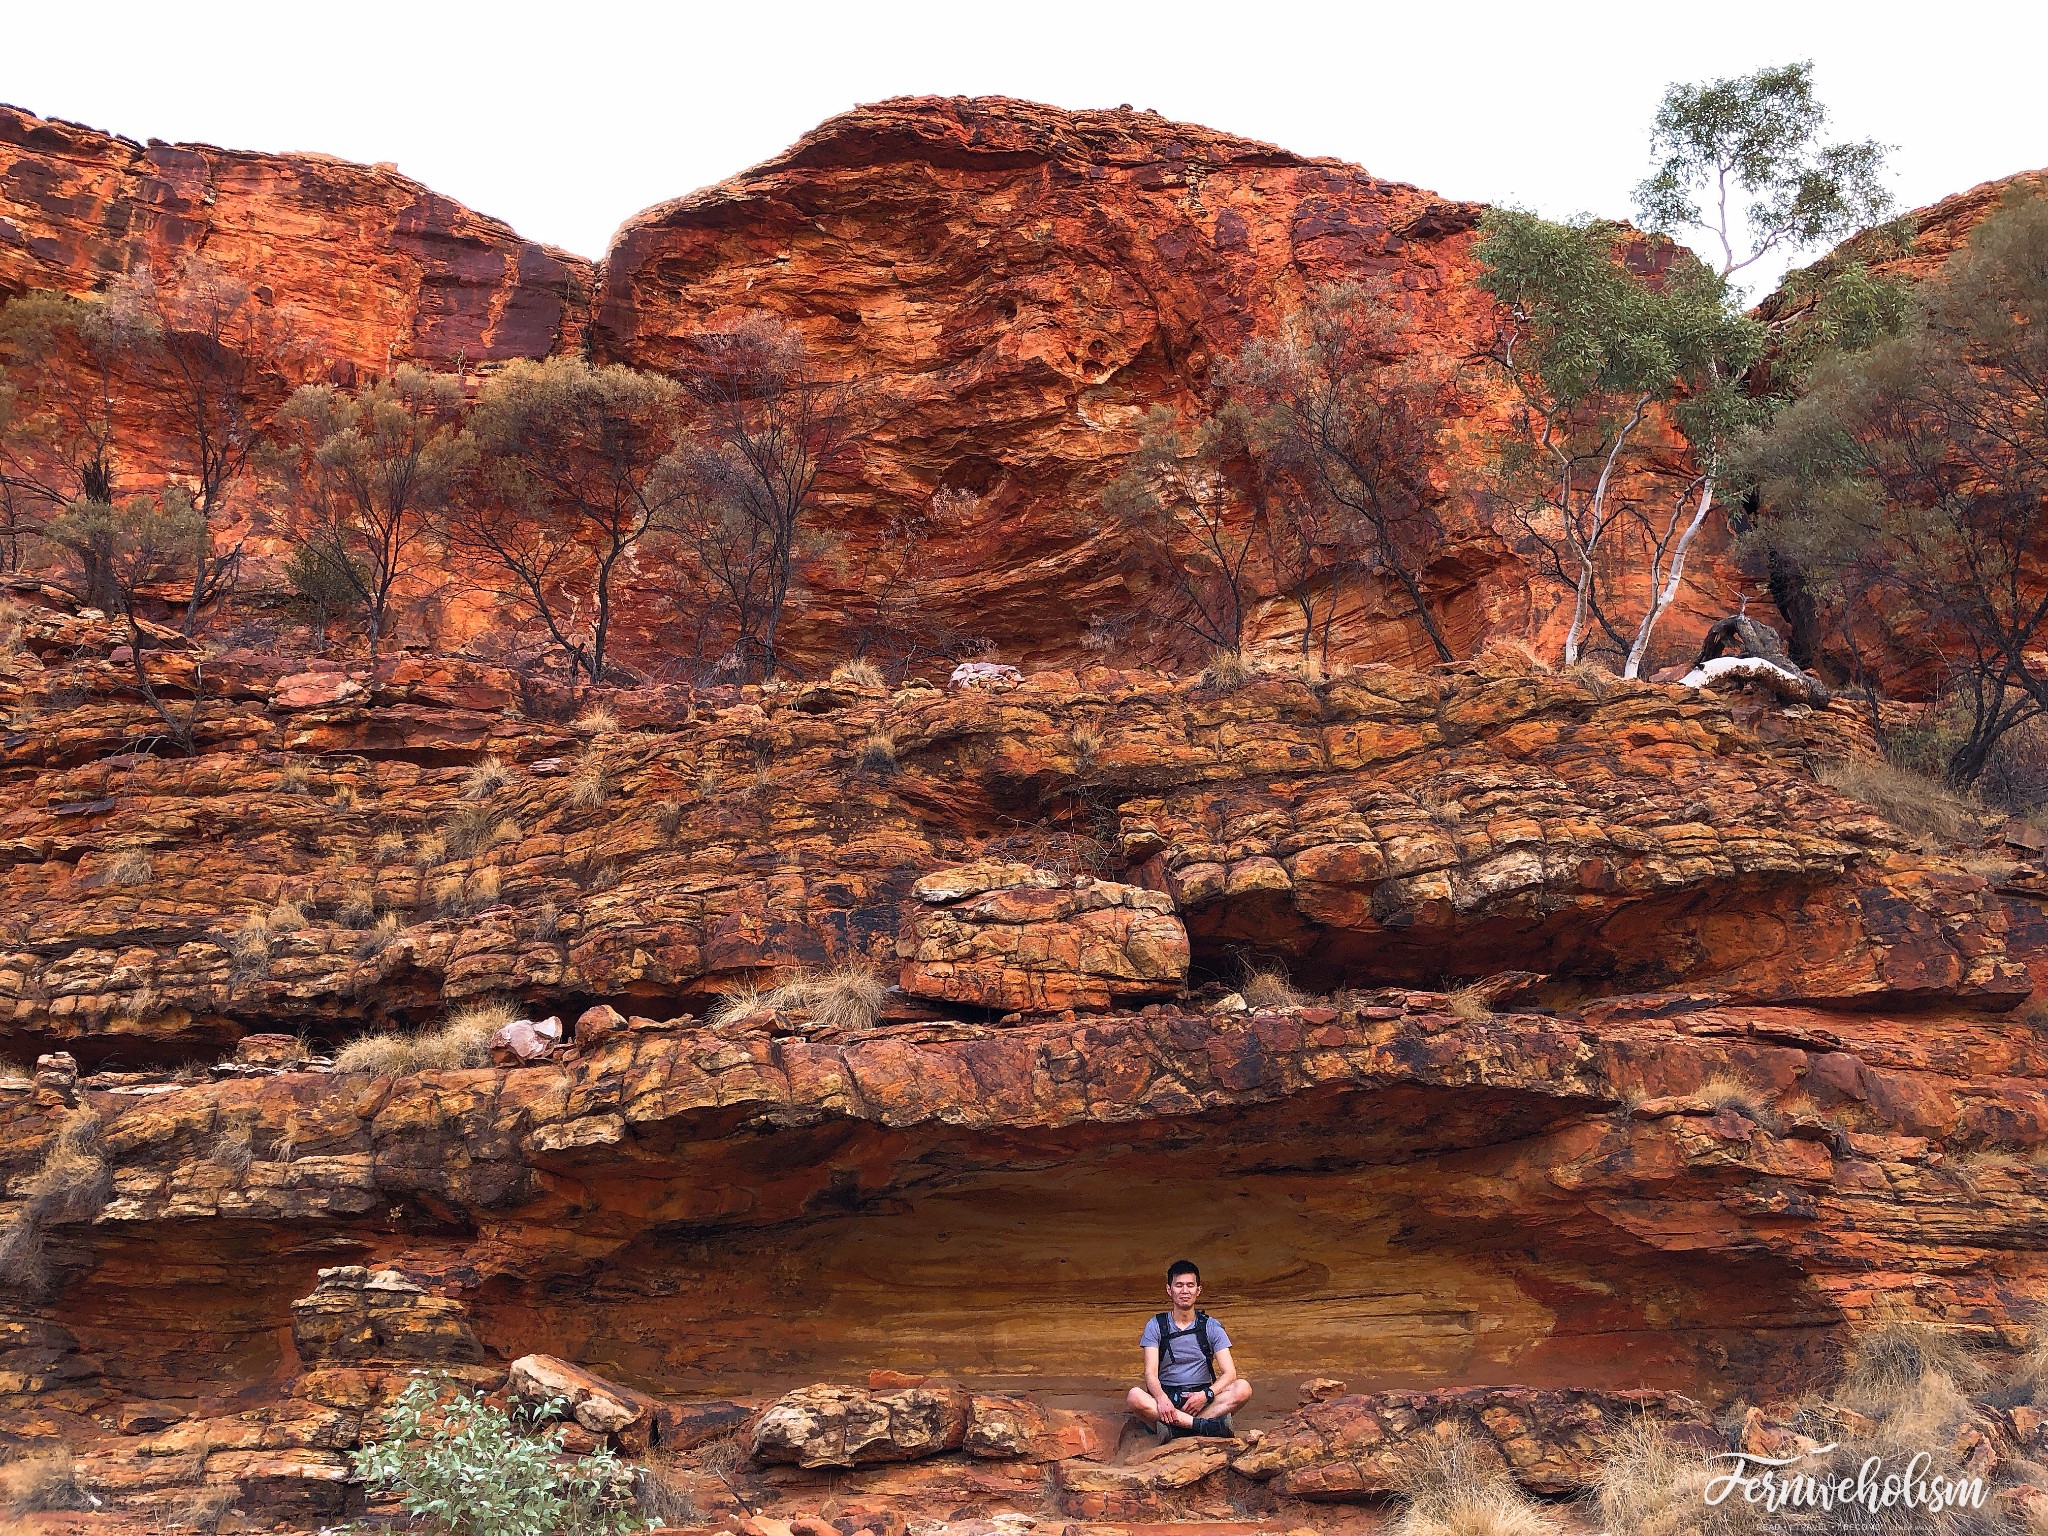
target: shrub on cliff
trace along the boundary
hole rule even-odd
[[[1962,727],[1942,771],[1953,787],[1974,785],[2004,737],[2048,714],[2048,668],[2041,663],[2048,622],[2048,565],[2040,539],[2040,509],[2048,491],[2048,196],[2014,201],[1975,227],[1969,241],[1919,293],[1920,303],[1901,333],[1815,367],[1807,394],[1742,446],[1741,468],[1758,486],[1762,518],[1750,542],[1772,557],[1795,564],[1854,656],[1858,624],[1954,670],[1948,709]]]
[[[592,367],[578,358],[515,362],[488,379],[472,413],[467,448],[478,464],[451,492],[442,530],[449,549],[472,564],[478,584],[536,621],[571,673],[600,683],[606,676],[618,588],[642,543],[674,519],[685,490],[671,457],[677,443],[679,392],[673,381],[620,366]]]
[[[336,1072],[362,1072],[377,1076],[397,1076],[424,1071],[476,1069],[489,1065],[488,1040],[501,1027],[518,1016],[518,1009],[506,1003],[479,1003],[457,1010],[439,1028],[411,1034],[383,1033],[366,1035],[349,1042],[335,1055]]]
[[[446,1381],[417,1376],[384,1411],[384,1438],[351,1454],[352,1472],[374,1493],[394,1493],[416,1526],[443,1536],[549,1536],[568,1531],[605,1536],[641,1528],[632,1512],[633,1470],[608,1449],[577,1457],[563,1450],[566,1426],[538,1427],[561,1411],[560,1400],[508,1411],[492,1406],[481,1393],[450,1390]]]
[[[1313,292],[1274,338],[1254,341],[1217,371],[1230,411],[1238,415],[1258,490],[1265,552],[1276,583],[1299,610],[1301,667],[1306,676],[1326,663],[1340,586],[1353,575],[1389,584],[1415,618],[1439,661],[1450,662],[1454,655],[1438,621],[1427,569],[1446,541],[1432,478],[1442,425],[1459,400],[1455,379],[1427,366],[1409,331],[1403,294],[1383,278],[1375,283],[1326,285]]]
[[[111,1191],[112,1175],[100,1150],[100,1120],[92,1111],[74,1110],[51,1140],[36,1171],[17,1187],[23,1200],[10,1224],[0,1231],[0,1286],[27,1293],[41,1292],[49,1278],[44,1246],[46,1225],[55,1220],[87,1220],[100,1213]]]
[[[287,532],[297,545],[292,563],[293,585],[327,609],[352,609],[364,623],[373,661],[387,627],[393,588],[410,570],[432,514],[441,509],[466,469],[474,448],[460,432],[463,395],[460,380],[402,364],[390,376],[351,393],[326,385],[307,385],[294,393],[279,412],[273,429],[278,439],[265,464],[303,516]]]

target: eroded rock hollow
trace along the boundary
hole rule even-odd
[[[1463,662],[1431,666],[1413,625],[1367,591],[1328,669],[1179,675],[1102,623],[1149,600],[1089,508],[1153,407],[1194,411],[1211,363],[1320,281],[1383,276],[1413,295],[1432,348],[1462,356],[1483,318],[1470,257],[1476,207],[1151,115],[913,98],[834,118],[774,162],[628,221],[601,266],[539,247],[383,168],[124,141],[0,108],[0,292],[73,291],[191,252],[289,291],[343,379],[405,359],[476,366],[573,350],[661,369],[686,333],[762,306],[885,377],[895,413],[826,497],[843,553],[793,612],[795,678],[751,686],[566,689],[463,645],[497,620],[482,604],[435,644],[335,657],[153,633],[162,687],[203,703],[179,752],[131,685],[126,628],[33,576],[16,581],[0,686],[0,1056],[0,1310],[0,1448],[19,1458],[68,1447],[80,1485],[136,1532],[233,1518],[311,1531],[363,1509],[351,1462],[414,1370],[555,1411],[567,1450],[612,1447],[667,1470],[675,1526],[787,1536],[1190,1519],[1222,1532],[1376,1529],[1431,1447],[1458,1438],[1489,1475],[1554,1502],[1586,1490],[1629,1427],[1772,1455],[1813,1426],[1774,1407],[1829,1388],[1861,1338],[1906,1325],[2010,1357],[2048,1280],[2048,1057],[2035,998],[2048,844],[2032,825],[1974,810],[1945,838],[1910,833],[1822,775],[1879,753],[1863,706],[1725,680],[1712,690],[1557,670],[1489,642],[1554,638],[1557,604],[1444,481],[1446,627]],[[1257,1394],[1234,1434],[1139,1447],[1122,1403],[1168,1260],[1197,1256]],[[1015,662],[888,684],[833,661],[896,506],[941,506],[917,600]],[[2007,1467],[2016,1511],[2048,1418],[2013,1397],[1944,1430],[1959,1462]],[[1671,627],[1690,651],[1741,579],[1708,548]],[[1292,645],[1277,598],[1251,625],[1269,653]],[[250,511],[251,558],[290,509]]]

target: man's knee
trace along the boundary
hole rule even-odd
[[[1239,1377],[1233,1384],[1230,1391],[1239,1403],[1249,1400],[1254,1388],[1247,1378]]]

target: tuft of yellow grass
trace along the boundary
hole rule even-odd
[[[1473,982],[1444,994],[1446,1011],[1459,1020],[1471,1023],[1483,1022],[1493,1017],[1495,1012],[1488,997],[1484,982]]]
[[[376,887],[368,883],[358,883],[347,889],[335,910],[336,918],[343,926],[354,929],[367,929],[375,922],[377,914]]]
[[[224,946],[239,970],[249,971],[267,968],[272,953],[273,937],[265,914],[251,914],[225,938]]]
[[[129,887],[149,885],[154,878],[153,864],[147,853],[140,849],[124,849],[113,854],[102,868],[102,883],[107,886]]]
[[[586,708],[574,721],[576,728],[594,737],[602,737],[617,734],[621,727],[617,715],[607,705],[600,703]]]
[[[489,1066],[488,1042],[497,1029],[521,1016],[517,1007],[509,1002],[491,1001],[467,1005],[453,1012],[438,1028],[414,1033],[384,1033],[361,1036],[345,1045],[335,1058],[336,1072],[360,1072],[375,1076],[402,1076],[424,1071],[473,1069]]]
[[[1444,1436],[1424,1435],[1415,1446],[1417,1457],[1404,1481],[1400,1512],[1392,1526],[1393,1536],[1563,1536],[1558,1523],[1523,1493],[1508,1472],[1498,1452],[1466,1430]]]
[[[1707,1485],[1730,1465],[1694,1447],[1675,1444],[1658,1421],[1643,1415],[1625,1425],[1613,1440],[1593,1490],[1601,1524],[1609,1536],[1763,1536],[1764,1518],[1758,1508],[1738,1496],[1710,1506],[1704,1496]]]
[[[600,808],[607,803],[610,791],[601,765],[587,760],[570,779],[565,803],[572,811],[588,811]]]
[[[887,989],[878,975],[865,964],[849,963],[829,970],[804,972],[765,989],[749,984],[726,994],[711,1010],[706,1021],[716,1028],[763,1009],[805,1014],[814,1026],[822,1028],[861,1029],[871,1027],[879,1020]]]
[[[91,1509],[93,1502],[79,1479],[71,1450],[62,1446],[21,1451],[0,1465],[0,1509],[13,1516]]]
[[[830,675],[830,682],[837,686],[871,689],[879,689],[885,687],[885,679],[879,668],[864,658],[854,658],[837,664]]]
[[[1242,686],[1256,676],[1257,666],[1241,649],[1223,649],[1215,652],[1199,676],[1200,683],[1213,688],[1229,690]]]
[[[1248,967],[1236,991],[1251,1008],[1289,1008],[1301,1006],[1307,999],[1305,995],[1293,985],[1285,969],[1277,966],[1258,969]]]
[[[1982,809],[1938,780],[1885,762],[1867,759],[1843,759],[1819,765],[1816,775],[1822,783],[1866,804],[1904,833],[1942,843],[1953,843],[1967,839],[1975,832]]]
[[[436,883],[433,893],[434,908],[441,916],[469,916],[496,904],[501,898],[502,876],[495,867],[484,867],[463,875],[451,875]]]
[[[397,914],[388,912],[378,917],[362,934],[357,941],[354,951],[357,957],[367,959],[381,952],[396,940],[402,930],[402,924]]]
[[[460,792],[462,798],[473,801],[487,798],[512,780],[511,768],[501,759],[494,755],[487,755],[469,768],[463,775]]]

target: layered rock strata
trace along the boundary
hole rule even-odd
[[[141,268],[168,282],[196,255],[257,290],[262,301],[292,310],[294,331],[320,364],[381,376],[398,360],[442,368],[537,356],[577,344],[587,319],[595,272],[588,261],[520,238],[503,222],[480,215],[386,166],[364,166],[317,154],[271,155],[152,140],[145,144],[0,105],[0,301],[29,290],[84,294]]]
[[[627,730],[551,725],[510,673],[404,657],[353,675],[249,655],[212,665],[191,759],[120,751],[156,738],[160,722],[122,693],[111,629],[54,617],[32,622],[0,685],[30,710],[77,702],[0,747],[17,792],[0,817],[9,913],[0,929],[0,1037],[23,1055],[60,1042],[89,1062],[174,1063],[286,1021],[331,1045],[366,1026],[419,1021],[460,1002],[505,994],[566,1017],[595,1001],[659,1019],[804,966],[867,965],[898,986],[902,1006],[1006,1012],[1138,1001],[1277,958],[1307,985],[1453,982],[1524,969],[1536,996],[1682,984],[1752,1001],[2013,1006],[2030,985],[2011,950],[2030,913],[1997,900],[1985,878],[1919,852],[1866,807],[1819,786],[1802,766],[1808,753],[1855,750],[1861,726],[1849,705],[1784,720],[1803,729],[1766,748],[1715,697],[1527,673],[1369,669],[1317,686],[1274,675],[1229,692],[1133,672],[1044,673],[1004,692],[825,688],[635,698]],[[886,769],[869,766],[868,742],[892,742]]]
[[[263,303],[290,310],[309,378],[379,376],[401,361],[466,368],[587,349],[595,358],[661,370],[679,367],[695,338],[765,312],[795,327],[825,374],[861,379],[863,428],[855,448],[830,466],[813,522],[830,552],[808,563],[784,630],[789,659],[808,665],[845,654],[856,629],[952,657],[992,643],[1011,658],[1071,665],[1112,655],[1154,662],[1202,648],[1172,627],[1137,622],[1169,597],[1095,506],[1155,409],[1189,422],[1206,409],[1215,366],[1327,282],[1367,283],[1402,310],[1420,356],[1467,381],[1443,434],[1432,494],[1449,534],[1425,575],[1443,630],[1461,656],[1491,639],[1552,645],[1568,589],[1537,578],[1476,502],[1485,430],[1501,424],[1512,402],[1469,361],[1484,350],[1496,318],[1469,256],[1480,208],[1330,161],[1131,110],[1074,112],[1003,98],[910,97],[835,116],[775,159],[628,219],[600,264],[535,244],[384,166],[133,141],[0,108],[0,299],[31,289],[83,294],[142,266],[168,278],[195,254],[256,287]],[[1366,575],[1335,593],[1339,657],[1421,663],[1436,654],[1399,591]],[[1665,626],[1675,661],[1740,592],[1769,601],[1733,569],[1713,528],[1691,553],[1689,585]],[[674,661],[659,561],[624,571],[614,641],[620,661],[654,670]],[[234,536],[249,535],[250,579],[279,581],[289,509],[245,486]],[[1254,565],[1251,640],[1281,655],[1298,643],[1299,611],[1277,578]],[[170,467],[147,409],[138,401],[120,443],[124,466]],[[461,601],[438,621],[450,638],[494,627],[488,603]]]

